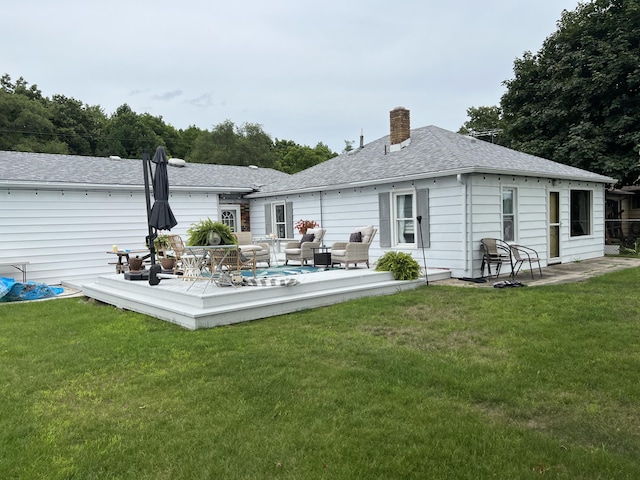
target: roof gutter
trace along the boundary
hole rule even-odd
[[[19,190],[32,190],[36,189],[46,191],[71,190],[94,191],[103,191],[107,190],[112,191],[144,191],[144,185],[97,184],[89,183],[48,182],[28,181],[12,181],[0,180],[0,188],[9,188]],[[171,191],[182,191],[195,192],[193,191],[224,193],[245,193],[254,191],[250,188],[230,187],[219,187],[213,186],[209,187],[197,186],[178,186],[174,185],[169,187]]]

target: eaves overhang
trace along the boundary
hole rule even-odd
[[[338,190],[347,188],[375,186],[393,183],[429,179],[468,174],[488,174],[521,176],[562,180],[593,182],[607,184],[614,184],[618,181],[613,178],[599,175],[592,177],[580,177],[573,175],[544,172],[537,172],[516,170],[470,167],[457,169],[441,170],[435,172],[404,175],[375,179],[324,185],[317,185],[310,187],[261,192],[259,191],[245,196],[248,198],[257,198],[308,193],[323,191]]]
[[[0,180],[0,188],[6,188],[18,190],[34,190],[53,191],[66,190],[71,191],[75,190],[84,191],[144,191],[144,185],[101,184],[89,183],[55,182],[24,181]],[[170,186],[170,191],[221,193],[247,193],[255,191],[251,188],[208,186]]]

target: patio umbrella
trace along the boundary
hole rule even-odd
[[[169,186],[167,170],[168,161],[165,152],[164,147],[158,146],[155,154],[151,161],[156,164],[155,172],[152,176],[153,192],[155,201],[150,213],[149,220],[149,225],[153,227],[157,230],[169,230],[178,224],[173,214],[168,201],[169,195]]]
[[[145,195],[147,207],[148,225],[149,234],[147,240],[151,255],[151,267],[149,273],[149,285],[157,285],[160,281],[159,275],[161,268],[155,261],[155,248],[154,241],[157,236],[157,230],[169,230],[178,224],[174,216],[168,203],[169,193],[169,187],[167,169],[167,159],[163,146],[157,147],[155,155],[151,161],[156,164],[155,173],[151,173],[155,203],[151,209],[150,204],[149,184],[148,180],[150,167],[148,157],[148,152],[143,151],[143,167],[145,183]]]

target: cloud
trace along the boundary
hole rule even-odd
[[[214,106],[214,102],[211,94],[207,93],[199,96],[199,97],[189,99],[185,102],[195,107],[202,108],[206,108]]]
[[[156,100],[167,101],[171,100],[182,95],[183,94],[182,90],[178,89],[170,91],[161,94],[157,94],[152,96],[152,99]]]
[[[344,147],[344,140],[358,141],[363,127],[366,142],[388,134],[388,112],[399,104],[411,110],[411,127],[434,125],[455,131],[467,120],[466,111],[468,107],[497,105],[504,90],[503,81],[512,77],[513,61],[526,50],[539,51],[545,38],[556,30],[563,9],[575,10],[580,0],[460,0],[454,3],[435,0],[329,0],[313,3],[290,0],[238,0],[231,2],[150,0],[98,2],[67,0],[62,10],[56,2],[32,0],[3,4],[3,16],[12,20],[3,25],[3,39],[21,39],[0,50],[3,72],[15,79],[21,76],[41,89],[44,95],[63,94],[111,112],[126,101],[135,113],[150,112],[178,129],[194,125],[206,130],[228,119],[239,125],[246,122],[260,124],[274,137],[312,146],[321,141],[337,152]]]

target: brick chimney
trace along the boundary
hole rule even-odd
[[[410,144],[410,111],[402,107],[397,107],[390,111],[390,151],[393,152],[401,149]]]

